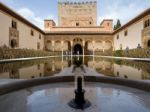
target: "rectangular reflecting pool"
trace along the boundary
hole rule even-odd
[[[81,57],[70,57],[64,56],[66,57],[56,57],[45,59],[41,59],[29,61],[22,61],[10,63],[4,63],[0,64],[0,79],[30,79],[43,77],[47,77],[54,76],[57,74],[57,76],[65,74],[71,75],[74,62],[75,59],[80,60],[86,69],[90,69],[86,72],[90,72],[90,75],[95,75],[106,76],[115,77],[113,78],[119,77],[127,79],[140,80],[145,80],[149,81],[150,79],[150,62],[135,61],[127,60],[105,59],[107,58],[94,57],[86,56],[83,58],[83,56]]]

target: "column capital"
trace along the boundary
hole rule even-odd
[[[85,41],[82,42],[84,48],[85,45]]]
[[[73,41],[70,41],[71,45],[72,48],[73,45]]]

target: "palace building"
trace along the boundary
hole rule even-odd
[[[58,2],[58,23],[57,27],[54,20],[44,19],[44,30],[42,30],[30,22],[8,7],[0,2],[0,29],[1,27],[0,34],[0,46],[6,46],[10,48],[30,49],[41,50],[60,52],[66,52],[70,54],[83,54],[87,55],[90,54],[94,54],[94,52],[106,52],[115,50],[135,49],[140,47],[142,48],[146,48],[150,47],[150,8],[146,10],[131,20],[120,28],[114,31],[113,28],[113,20],[108,19],[104,19],[98,26],[97,23],[97,1],[91,1],[87,2]]]

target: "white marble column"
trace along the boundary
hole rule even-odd
[[[52,45],[53,51],[54,52],[55,41],[52,41]]]
[[[73,55],[73,49],[72,51],[73,47],[73,41],[69,42],[71,43],[71,65],[73,60],[72,57],[73,59],[72,53]]]
[[[95,54],[95,41],[91,42],[93,43],[93,57]]]
[[[103,52],[105,52],[105,46],[106,42],[104,40],[103,42]]]
[[[61,45],[62,51],[62,56],[63,58],[63,53],[64,41],[61,41]]]
[[[83,46],[83,63],[84,65],[84,61],[85,51],[85,41],[82,42]]]

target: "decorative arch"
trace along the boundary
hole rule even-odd
[[[54,47],[55,51],[61,51],[62,47],[61,42],[62,41],[58,40],[56,41],[55,42],[55,46]]]
[[[71,48],[71,42],[69,40],[65,40],[64,42],[64,46],[63,47],[64,51],[68,51],[69,50],[70,52]]]
[[[103,42],[101,40],[97,40],[99,41],[96,41],[94,47],[95,45],[95,50],[98,51],[102,51],[103,49]]]
[[[83,49],[82,45],[78,44],[76,44],[73,49],[73,54],[78,55],[84,54],[83,53]]]
[[[16,39],[12,39],[10,42],[11,48],[13,48],[17,47],[17,40]]]
[[[113,46],[113,45],[112,41],[108,40],[105,41],[105,47],[104,45],[105,50],[112,50]]]
[[[88,50],[92,50],[93,48],[93,44],[91,40],[87,40],[85,43],[85,48]]]
[[[73,41],[75,43],[76,43],[84,41],[80,38],[74,38]]]
[[[47,40],[46,43],[46,50],[51,51],[53,50],[52,41],[51,40]]]

